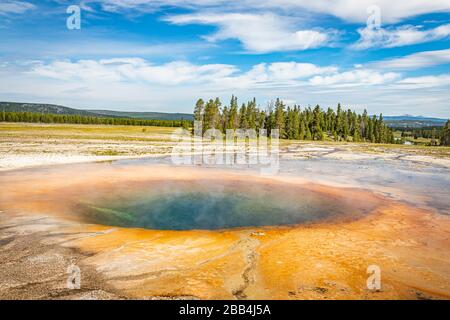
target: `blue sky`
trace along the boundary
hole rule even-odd
[[[0,0],[0,101],[11,101],[52,103],[85,109],[105,108],[116,110],[190,112],[197,98],[219,97],[228,104],[231,94],[237,95],[241,102],[255,97],[262,108],[272,99],[280,97],[288,104],[334,106],[339,102],[347,108],[391,115],[405,114],[450,117],[450,0],[334,0],[274,0],[270,1],[244,0],[234,2],[221,0],[89,0],[82,1],[50,0],[39,1],[22,0]],[[66,22],[71,15],[65,12],[70,5],[79,5],[81,14],[81,29],[68,30]]]

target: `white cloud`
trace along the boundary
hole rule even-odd
[[[286,88],[296,86],[347,86],[378,85],[392,82],[401,76],[397,73],[389,72],[385,73],[378,71],[361,67],[346,71],[340,71],[336,66],[327,66],[323,67],[308,63],[288,62],[261,63],[253,66],[247,71],[241,71],[233,65],[219,64],[209,64],[197,65],[182,61],[177,61],[156,65],[140,58],[116,58],[114,59],[67,61],[56,61],[46,64],[39,62],[33,62],[28,65],[32,68],[27,73],[35,76],[91,85],[99,82],[108,83],[131,83],[152,84],[160,86],[187,86],[204,85],[223,89]]]
[[[33,75],[67,81],[79,81],[91,83],[100,81],[107,82],[139,82],[152,83],[160,85],[176,85],[202,83],[215,83],[229,87],[249,87],[261,84],[270,85],[286,83],[321,74],[332,74],[337,72],[337,68],[333,66],[322,67],[307,63],[288,62],[262,63],[255,65],[247,72],[240,72],[234,65],[220,64],[209,64],[197,65],[182,61],[175,61],[164,64],[156,65],[140,58],[116,58],[112,59],[70,61],[66,60],[55,61],[47,64],[40,61],[29,62],[31,69],[27,72]]]
[[[253,66],[249,71],[220,79],[216,79],[216,83],[220,86],[231,89],[238,88],[240,89],[245,88],[249,89],[254,88],[265,88],[288,87],[297,86],[305,83],[306,80],[312,76],[322,74],[332,74],[337,72],[337,68],[333,66],[322,67],[308,63],[286,62],[276,62],[271,64],[261,63]]]
[[[439,87],[446,86],[450,85],[450,75],[445,74],[441,75],[435,75],[416,77],[411,77],[403,79],[397,82],[405,88],[415,89],[435,87]]]
[[[381,0],[334,0],[331,4],[329,0],[274,0],[280,5],[296,6],[319,13],[331,14],[344,20],[352,22],[366,22],[368,17],[367,8],[373,5],[377,5],[381,11],[381,17],[382,23],[392,23],[397,22],[409,17],[433,12],[450,11],[450,0],[409,0],[403,1]]]
[[[215,45],[201,41],[176,41],[143,42],[133,41],[133,39],[108,39],[104,37],[88,36],[82,38],[76,37],[65,37],[61,39],[56,38],[51,41],[47,39],[33,37],[24,39],[19,37],[5,41],[0,41],[0,51],[4,56],[15,57],[19,56],[23,59],[63,59],[71,57],[87,57],[94,58],[99,57],[103,58],[110,57],[129,57],[127,56],[152,58],[159,57],[172,60],[182,60],[193,54],[198,54],[211,48]]]
[[[413,0],[403,1],[381,0],[336,0],[332,3],[328,0],[275,0],[267,1],[243,0],[238,3],[222,0],[156,0],[152,1],[138,0],[102,0],[104,9],[113,11],[132,10],[145,12],[158,10],[168,7],[180,7],[189,9],[193,13],[169,16],[164,19],[168,22],[181,25],[188,24],[201,24],[217,26],[218,32],[203,37],[212,42],[229,39],[238,39],[247,51],[257,53],[302,50],[324,46],[329,46],[335,39],[338,32],[334,30],[320,30],[312,28],[321,19],[321,15],[331,15],[348,22],[366,23],[372,13],[367,11],[373,4],[380,8],[382,29],[359,28],[360,40],[352,47],[358,49],[365,49],[373,47],[395,47],[427,42],[447,38],[450,34],[450,23],[432,29],[424,30],[422,26],[412,26],[408,25],[397,27],[383,26],[393,23],[397,23],[405,19],[419,15],[440,12],[450,12],[450,0]],[[99,0],[86,0],[96,2]]]
[[[381,72],[369,69],[362,69],[358,68],[358,69],[347,71],[341,73],[337,73],[332,75],[320,76],[316,76],[310,79],[310,83],[315,86],[325,86],[329,85],[346,86],[375,85],[378,85],[388,83],[396,80],[401,76],[397,73],[390,72],[386,73],[381,73]]]
[[[21,1],[9,0],[5,0],[7,1],[2,1],[0,4],[0,15],[11,14],[21,14],[36,7],[32,4],[27,2]]]
[[[432,29],[423,30],[421,27],[408,25],[395,28],[368,28],[368,27],[359,29],[360,38],[357,43],[353,47],[356,49],[365,49],[375,47],[379,48],[382,47],[396,47],[439,40],[450,36],[450,24],[446,24]]]
[[[147,10],[156,10],[162,7],[169,6],[179,7],[191,9],[213,9],[227,12],[234,11],[245,11],[266,10],[284,12],[288,12],[295,15],[296,11],[306,11],[322,14],[332,15],[346,21],[355,22],[364,22],[368,19],[367,8],[374,4],[380,7],[382,15],[382,19],[383,23],[393,23],[398,22],[406,18],[434,12],[450,12],[450,0],[411,0],[403,1],[381,0],[333,0],[331,4],[329,0],[258,0],[243,0],[236,2],[225,0],[154,0],[150,1],[146,0],[87,0],[91,2],[102,2],[106,9],[115,11],[124,9]]]
[[[448,102],[449,96],[450,76],[446,75],[402,78],[400,74],[383,72],[366,66],[344,70],[340,70],[334,66],[319,66],[307,63],[289,62],[259,63],[247,70],[241,71],[232,65],[203,64],[199,65],[178,61],[162,64],[155,64],[139,58],[119,58],[113,59],[44,62],[34,61],[27,64],[8,63],[0,65],[0,100],[9,101],[40,102],[56,103],[74,107],[95,108],[107,108],[121,110],[146,111],[190,112],[197,98],[219,97],[226,102],[233,92],[241,101],[255,97],[263,107],[268,100],[278,97],[305,105],[335,106],[339,102],[346,106],[360,110],[366,108],[373,113],[396,114],[411,113],[424,114],[423,105],[432,102],[432,108],[427,108],[425,114],[437,116],[449,116]]]
[[[409,55],[403,57],[385,60],[370,64],[371,66],[379,68],[388,69],[416,69],[438,65],[442,64],[446,64],[450,63],[450,49],[441,50],[429,51],[420,52]]]
[[[30,73],[34,75],[69,81],[75,81],[94,82],[99,81],[112,82],[129,81],[155,83],[163,85],[174,85],[184,83],[196,83],[210,81],[219,78],[229,76],[238,70],[233,66],[224,64],[217,64],[195,65],[188,62],[181,61],[177,61],[159,65],[153,65],[142,59],[138,58],[115,58],[117,59],[89,60],[80,60],[76,62],[66,61],[55,61],[49,64],[38,63],[34,65]]]
[[[301,50],[322,46],[330,41],[330,36],[321,31],[313,30],[302,30],[296,29],[294,21],[286,17],[279,16],[272,14],[245,14],[237,13],[223,14],[204,13],[200,14],[190,14],[170,16],[164,19],[171,23],[180,25],[189,24],[199,24],[216,25],[219,29],[217,32],[205,37],[208,40],[213,42],[228,39],[238,39],[248,51],[260,53],[278,51]]]
[[[310,63],[284,62],[276,62],[267,66],[267,71],[272,79],[276,80],[281,79],[285,80],[303,78],[319,74],[332,73],[337,72],[337,67],[330,66],[324,67],[320,67]]]

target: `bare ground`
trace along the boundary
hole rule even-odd
[[[450,298],[449,245],[449,218],[394,203],[366,219],[351,224],[293,228],[289,230],[248,229],[235,232],[191,233],[180,235],[135,229],[129,230],[75,223],[60,217],[0,211],[0,299],[111,299],[134,298],[159,299],[247,299],[251,298],[290,299],[444,299]],[[0,171],[47,165],[169,155],[175,143],[170,137],[174,129],[162,128],[13,124],[0,124]],[[419,166],[438,166],[450,169],[450,148],[404,146],[298,141],[281,141],[281,157],[288,159],[316,159],[352,160],[377,158],[393,162],[401,160]],[[376,263],[382,264],[384,289],[376,292],[366,291],[365,286],[367,264]],[[73,263],[80,267],[82,273],[81,290],[67,289],[67,267]]]

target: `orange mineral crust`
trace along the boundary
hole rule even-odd
[[[386,199],[369,191],[352,188],[340,188],[310,183],[299,177],[262,177],[254,173],[162,166],[116,168],[112,166],[83,165],[71,167],[80,173],[68,176],[65,168],[28,172],[9,172],[0,177],[0,204],[2,233],[17,238],[36,235],[37,242],[30,244],[30,251],[45,246],[48,250],[65,249],[61,259],[69,260],[72,252],[79,253],[77,263],[81,269],[98,274],[97,282],[121,298],[153,298],[246,299],[407,299],[450,298],[450,220],[447,216]],[[80,199],[91,201],[110,199],[134,190],[151,186],[160,190],[167,181],[179,181],[185,187],[201,191],[209,185],[216,189],[219,180],[224,189],[233,186],[240,192],[246,191],[248,196],[269,190],[275,199],[291,203],[310,195],[316,204],[316,195],[348,211],[325,216],[322,220],[287,225],[249,226],[211,230],[153,230],[86,222],[74,203]],[[373,264],[381,269],[381,290],[371,290],[367,288],[368,268]],[[2,289],[3,295],[8,298],[8,291]]]

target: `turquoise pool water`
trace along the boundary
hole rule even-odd
[[[171,181],[122,187],[118,186],[87,201],[81,199],[77,206],[76,211],[80,213],[84,221],[114,226],[166,230],[193,230],[197,229],[212,230],[242,227],[277,226],[298,224],[322,221],[332,219],[355,218],[364,214],[371,208],[356,208],[350,199],[331,197],[325,194],[298,187],[294,188],[281,184],[273,184],[267,185],[241,182],[237,183],[217,181]]]

